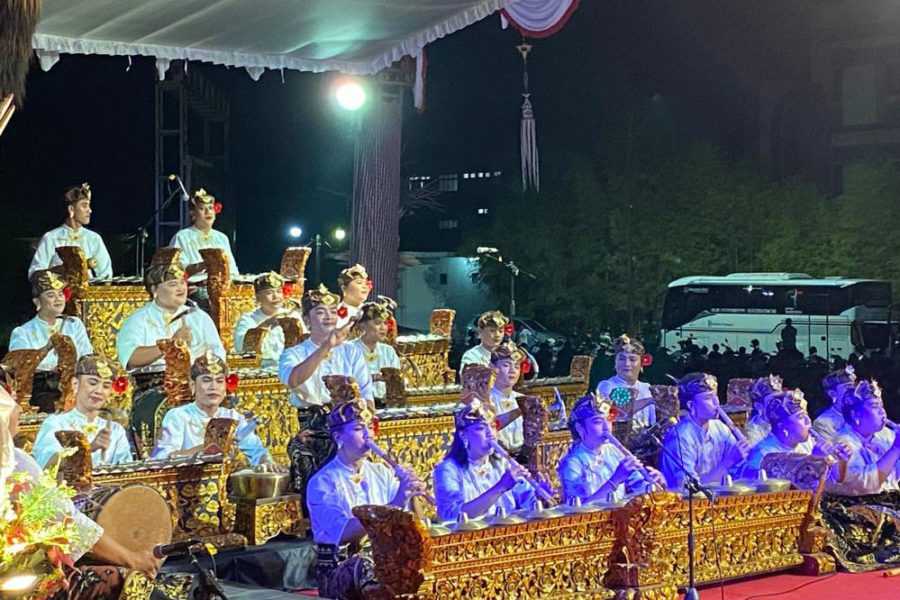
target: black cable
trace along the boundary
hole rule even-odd
[[[775,592],[750,596],[749,596],[743,600],[753,600],[759,598],[763,598],[780,596],[791,592],[796,591],[816,583],[820,583],[828,580],[838,575],[838,571],[822,577],[819,577],[789,589],[779,592]]]

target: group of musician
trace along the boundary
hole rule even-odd
[[[728,477],[759,478],[764,456],[776,452],[829,457],[828,488],[841,494],[860,495],[898,488],[900,440],[886,416],[878,383],[858,380],[850,369],[830,374],[822,383],[833,405],[812,423],[801,391],[784,389],[778,376],[756,380],[750,388],[752,412],[744,432],[735,427],[721,405],[716,377],[692,372],[677,382],[680,417],[672,426],[657,422],[658,410],[648,384],[639,380],[646,352],[640,342],[623,335],[615,344],[615,374],[573,405],[568,421],[573,443],[558,465],[562,502],[608,504],[655,490],[722,485]],[[304,495],[319,558],[319,583],[324,596],[355,598],[368,586],[377,585],[370,560],[358,547],[366,532],[351,510],[364,503],[408,507],[412,498],[425,494],[425,483],[409,468],[372,461],[375,402],[386,393],[380,370],[400,367],[398,354],[385,340],[396,330],[395,303],[387,297],[368,302],[373,285],[363,266],[354,265],[339,275],[340,296],[321,285],[304,291],[299,307],[285,302],[284,278],[269,272],[253,280],[258,307],[238,318],[232,352],[241,354],[248,331],[261,327],[269,332],[260,349],[263,366],[276,371],[298,413],[297,433],[288,449],[293,490]],[[111,277],[110,259],[100,236],[86,228],[91,218],[91,189],[85,184],[65,191],[66,222],[43,237],[29,271],[37,316],[13,331],[10,350],[47,348],[54,333],[70,337],[77,352],[74,407],[45,418],[32,450],[38,466],[47,466],[61,451],[56,431],[80,430],[88,440],[94,465],[133,462],[134,455],[124,428],[104,415],[117,373],[163,366],[159,340],[182,340],[190,352],[192,402],[167,411],[149,459],[158,459],[221,452],[204,444],[206,425],[213,417],[236,420],[237,446],[250,464],[276,466],[249,417],[228,406],[226,349],[210,316],[202,308],[203,293],[195,297],[203,248],[223,249],[233,274],[239,273],[226,236],[212,228],[221,205],[203,189],[191,196],[192,226],[177,232],[170,247],[158,249],[144,275],[148,301],[125,320],[116,338],[117,362],[94,354],[82,322],[65,314],[66,284],[57,271],[56,246],[79,245],[97,278]],[[456,521],[497,516],[553,502],[554,492],[526,468],[524,428],[517,387],[522,374],[537,367],[529,355],[509,338],[509,319],[498,311],[488,311],[477,320],[479,344],[463,353],[460,370],[463,391],[455,413],[453,441],[433,473],[435,510],[440,521]],[[638,460],[613,434],[614,423],[624,416],[630,431],[661,436],[656,466]],[[51,349],[39,365],[32,402],[42,411],[53,413],[52,376],[57,358]],[[286,349],[280,319],[299,319],[308,337]],[[119,558],[117,563],[154,572],[155,566],[147,556]],[[10,443],[14,425],[8,425],[3,440]]]

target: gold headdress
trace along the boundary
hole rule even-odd
[[[342,289],[348,285],[355,279],[360,279],[364,281],[368,281],[369,277],[365,268],[360,264],[356,264],[341,271],[338,277],[338,281],[339,285]]]
[[[105,380],[110,380],[116,377],[123,372],[123,371],[116,361],[107,358],[98,354],[88,354],[80,358],[77,363],[75,369],[75,376],[88,375],[98,377]]]
[[[582,421],[593,416],[598,415],[608,419],[613,407],[611,400],[604,395],[593,392],[580,398],[575,404],[572,409],[569,421],[570,424]]]
[[[253,284],[255,293],[270,289],[282,289],[286,280],[279,274],[273,271],[268,272],[260,275],[254,280]]]
[[[223,374],[227,376],[229,371],[227,364],[223,359],[208,349],[204,354],[195,360],[191,368],[191,379],[194,380],[203,375],[216,375]]]
[[[771,374],[767,376],[759,378],[753,381],[749,390],[749,396],[752,403],[755,404],[764,401],[768,402],[767,397],[774,393],[783,391],[783,382],[781,377],[777,375]]]
[[[149,291],[151,286],[158,285],[171,280],[184,278],[185,272],[180,263],[180,248],[169,246],[159,248],[154,254],[148,267],[145,273],[145,286]]]
[[[489,406],[477,399],[473,399],[470,403],[464,405],[457,410],[454,415],[454,422],[457,430],[464,429],[470,426],[480,423],[490,424],[494,421],[495,415]]]
[[[477,325],[478,329],[483,329],[489,327],[495,327],[501,329],[505,328],[509,323],[509,319],[501,312],[497,310],[484,312],[477,320]]]
[[[358,421],[368,426],[372,421],[374,416],[365,401],[361,396],[358,384],[353,377],[341,375],[329,375],[322,378],[324,383],[330,394],[332,403],[332,409],[328,416],[328,423],[331,430],[337,429],[348,423]]]
[[[63,197],[64,201],[67,205],[71,205],[85,199],[90,200],[91,198],[91,186],[87,183],[83,183],[78,186],[72,186],[66,189]]]
[[[208,205],[212,206],[216,203],[216,198],[204,189],[200,188],[194,192],[191,198],[191,203],[194,208],[201,208],[202,205]]]
[[[517,363],[520,363],[527,357],[520,347],[510,340],[502,342],[492,351],[490,360],[492,364],[500,361],[501,360],[510,359]]]
[[[854,389],[843,396],[845,416],[849,409],[858,408],[871,401],[882,402],[882,391],[880,386],[876,380],[863,380],[856,385]]]
[[[854,386],[858,380],[855,371],[852,365],[848,365],[843,369],[834,371],[825,376],[822,382],[823,389],[826,393],[831,392],[836,394],[840,392],[841,388]]]
[[[718,390],[717,378],[710,374],[695,372],[686,375],[679,380],[678,385],[678,395],[681,406],[685,407],[687,402],[700,394],[711,393],[716,394]]]
[[[632,354],[645,355],[645,349],[643,345],[640,341],[632,339],[627,334],[623,334],[614,340],[613,345],[615,354],[618,354],[622,352]]]
[[[67,282],[58,274],[51,270],[39,270],[34,272],[31,279],[32,289],[32,297],[36,298],[46,291],[55,290],[61,290],[67,287]]]
[[[774,427],[778,422],[792,415],[806,410],[806,400],[801,390],[785,390],[783,391],[776,391],[767,396],[764,400],[765,408],[765,417]]]
[[[337,306],[340,302],[340,297],[327,289],[324,284],[320,284],[318,288],[307,290],[304,294],[301,301],[302,307],[302,312],[305,316],[316,307],[320,305],[329,306]]]
[[[363,304],[360,309],[359,317],[357,322],[360,323],[373,320],[379,320],[386,321],[393,317],[397,307],[397,303],[392,299],[385,296],[378,296],[374,302],[368,302]]]

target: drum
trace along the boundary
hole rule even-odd
[[[170,508],[161,495],[153,488],[139,483],[122,487],[98,487],[76,499],[76,505],[79,509],[103,528],[105,533],[122,545],[132,551],[147,551],[157,545],[171,543],[173,526]]]

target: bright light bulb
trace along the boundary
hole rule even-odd
[[[37,580],[37,576],[32,574],[23,574],[9,577],[3,580],[0,584],[0,591],[7,592],[20,592],[29,590],[34,586]]]
[[[362,107],[366,100],[366,94],[364,88],[358,83],[353,81],[349,81],[339,85],[335,92],[336,99],[339,105],[346,110],[353,111],[357,110]]]
[[[293,238],[297,239],[301,237],[303,232],[302,230],[303,229],[298,226],[291,226],[289,229],[289,235]]]
[[[335,240],[339,241],[343,241],[346,237],[346,231],[342,228],[337,228],[336,230],[335,228],[333,235]]]

